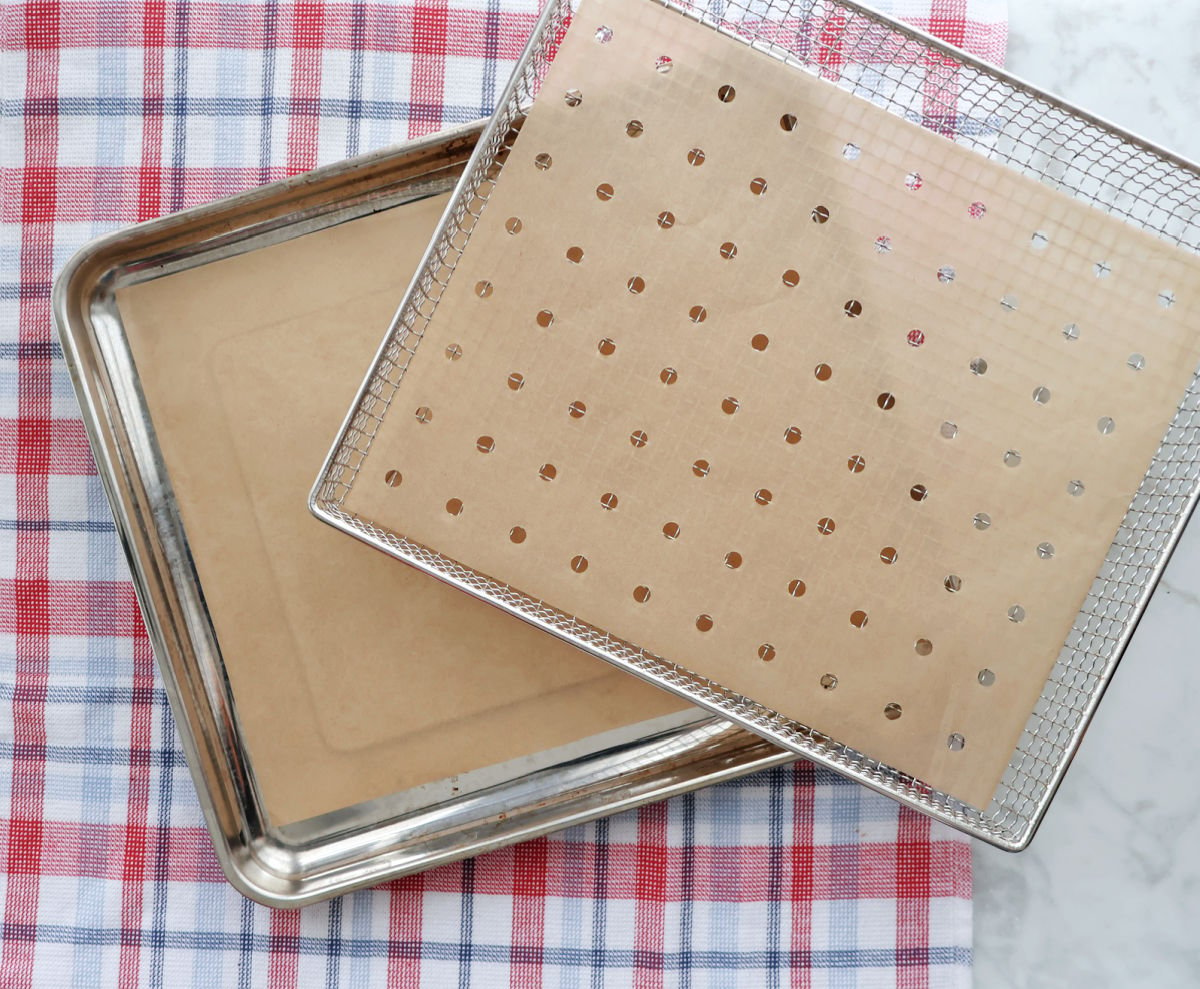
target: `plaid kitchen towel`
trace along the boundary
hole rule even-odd
[[[300,911],[272,911],[244,900],[223,881],[206,834],[52,325],[49,299],[53,275],[79,246],[105,231],[488,113],[536,17],[535,0],[348,0],[284,4],[269,0],[0,0],[0,703],[0,861],[3,869],[0,986],[708,986],[967,986],[971,962],[971,856],[967,840],[871,792],[803,762]],[[889,11],[997,63],[1003,59],[1007,18],[1003,0],[894,0]]]

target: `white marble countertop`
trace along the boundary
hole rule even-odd
[[[1200,524],[1194,524],[1182,540],[1038,835],[1027,852],[1012,855],[975,843],[975,979],[979,988],[1108,987],[1163,989],[1200,986],[1200,715]],[[1200,6],[1194,0],[1010,0],[1010,70],[1028,81],[1193,160],[1200,158]]]

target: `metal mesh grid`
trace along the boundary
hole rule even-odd
[[[1018,850],[1030,840],[1197,498],[1200,481],[1200,377],[1193,381],[1131,506],[1049,678],[992,802],[983,812],[696,675],[644,652],[402,537],[349,515],[341,508],[474,226],[571,17],[570,0],[556,0],[548,6],[462,181],[453,206],[426,257],[346,426],[314,490],[313,509],[329,521],[604,658],[618,662],[654,683],[685,690],[692,698],[809,756],[997,846]],[[695,4],[649,0],[669,6],[799,69],[827,79],[853,94],[1194,253],[1200,253],[1200,170],[911,29],[843,0]]]

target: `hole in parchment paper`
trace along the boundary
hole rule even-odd
[[[881,561],[886,565],[892,565],[898,560],[898,552],[894,547],[886,546],[881,549],[879,556]]]
[[[769,345],[769,337],[764,334],[760,333],[753,336],[750,342],[753,350],[760,352],[765,351]]]
[[[969,216],[975,219],[981,219],[986,215],[987,209],[986,205],[980,201],[976,201],[971,203],[968,208]]]
[[[664,524],[662,532],[665,538],[672,541],[677,540],[681,532],[681,526],[676,522],[671,521]]]
[[[854,627],[860,629],[865,628],[869,621],[867,613],[862,610],[854,610],[850,616],[850,624]]]
[[[511,216],[505,222],[505,229],[509,234],[514,235],[520,233],[523,228],[523,223],[519,217]]]
[[[1139,353],[1131,353],[1126,360],[1126,366],[1134,371],[1142,371],[1145,367],[1146,361],[1144,356]]]
[[[547,309],[543,309],[538,312],[536,317],[536,321],[541,328],[549,328],[554,322],[555,318],[553,312]]]
[[[803,596],[807,589],[805,582],[798,577],[789,581],[788,588],[788,593],[790,597],[797,598]]]
[[[922,346],[926,339],[925,333],[918,329],[913,329],[907,332],[906,339],[908,344],[912,347],[916,348]]]
[[[581,104],[583,99],[582,94],[578,89],[571,89],[564,92],[564,101],[568,107],[574,108]]]
[[[762,643],[758,648],[758,657],[764,662],[771,662],[776,656],[776,649],[771,643]]]
[[[1115,431],[1115,422],[1111,417],[1103,416],[1097,420],[1097,430],[1102,435],[1109,435]]]
[[[1008,312],[1016,311],[1019,307],[1019,299],[1013,294],[1009,293],[1001,297],[1000,304],[1003,309]]]
[[[1020,465],[1022,458],[1020,452],[1013,449],[1008,449],[1003,456],[1003,461],[1006,466],[1015,468]]]
[[[577,419],[581,418],[586,414],[587,408],[585,403],[575,399],[568,407],[568,415]]]
[[[944,579],[943,584],[946,590],[951,593],[957,593],[962,589],[963,583],[962,578],[956,574],[948,574]]]
[[[823,224],[827,222],[830,218],[830,211],[825,205],[818,205],[812,209],[810,216],[814,223]]]
[[[953,282],[956,276],[956,271],[954,267],[947,265],[942,265],[937,271],[937,278],[940,283],[944,284],[948,284]]]
[[[985,358],[978,357],[971,360],[969,367],[973,375],[980,376],[986,374],[988,369],[988,364]]]
[[[599,501],[602,508],[607,511],[615,510],[618,506],[619,502],[618,496],[611,492],[606,492],[600,497]]]
[[[606,44],[612,40],[613,32],[611,28],[606,25],[602,25],[596,29],[594,36],[596,41],[601,44]]]
[[[660,372],[659,378],[662,383],[666,385],[673,385],[678,379],[678,372],[673,367],[665,367]]]
[[[793,445],[800,443],[802,439],[802,431],[798,426],[792,425],[785,430],[784,439],[788,444]]]
[[[704,163],[706,155],[702,149],[698,148],[693,148],[688,152],[687,159],[692,166],[699,167]]]
[[[799,273],[793,269],[787,269],[782,276],[782,280],[786,287],[792,288],[799,284],[800,278]]]
[[[826,381],[831,378],[833,372],[831,366],[822,362],[814,368],[814,374],[818,381]]]
[[[1036,548],[1037,555],[1040,559],[1047,560],[1052,559],[1055,554],[1055,547],[1049,542],[1040,542]]]
[[[862,315],[863,309],[862,303],[854,298],[845,302],[843,309],[844,314],[849,318],[856,318]]]
[[[463,353],[462,347],[456,343],[447,346],[444,353],[447,359],[453,361],[460,359]]]
[[[757,505],[764,506],[769,505],[773,499],[773,494],[769,489],[761,488],[755,491],[754,498]]]
[[[892,241],[890,237],[886,235],[880,235],[875,239],[874,244],[875,251],[880,254],[890,253],[892,246]]]
[[[636,275],[629,278],[627,282],[627,289],[632,294],[640,294],[645,291],[646,283],[640,275]]]
[[[923,179],[920,173],[915,171],[910,171],[906,176],[904,182],[906,188],[911,191],[916,191],[922,188],[923,184]]]
[[[749,184],[749,188],[753,195],[758,196],[763,196],[767,190],[768,186],[767,180],[762,177],[754,177]]]
[[[527,539],[527,531],[521,526],[517,525],[512,527],[509,532],[509,540],[515,544],[521,544]]]
[[[1007,616],[1010,621],[1014,623],[1020,623],[1025,619],[1026,615],[1025,609],[1020,604],[1015,604],[1010,607],[1007,612]]]
[[[896,406],[895,396],[889,392],[884,392],[877,395],[876,403],[879,408],[884,411],[889,411]]]
[[[1031,246],[1036,250],[1041,250],[1048,246],[1049,242],[1049,238],[1047,234],[1041,231],[1035,231],[1031,237]]]
[[[1050,401],[1051,393],[1047,387],[1043,386],[1038,386],[1033,391],[1031,397],[1036,404],[1045,405]]]
[[[539,469],[539,477],[545,481],[553,481],[557,476],[557,470],[554,464],[550,463],[544,463]]]
[[[708,314],[706,308],[700,305],[695,305],[689,311],[689,317],[693,323],[701,323],[705,321]]]
[[[973,527],[980,531],[985,531],[991,526],[992,522],[990,515],[981,512],[974,515],[972,521]]]
[[[720,254],[723,259],[730,260],[736,258],[738,251],[737,245],[730,241],[722,243],[720,250]]]
[[[702,459],[697,459],[692,466],[692,471],[695,476],[702,478],[707,476],[711,469],[710,463],[706,460]]]
[[[726,396],[721,403],[721,410],[727,415],[733,415],[739,410],[740,406],[739,400],[732,396]]]
[[[1085,491],[1085,486],[1083,482],[1079,480],[1070,480],[1067,485],[1067,493],[1073,497],[1078,497],[1083,495]]]
[[[446,502],[445,507],[446,512],[452,516],[457,516],[461,514],[464,506],[462,500],[457,498],[451,498]]]
[[[742,566],[743,558],[739,552],[735,551],[729,551],[724,558],[724,565],[728,568],[734,570],[738,569]]]
[[[615,193],[614,187],[608,183],[602,183],[596,187],[596,195],[598,199],[605,202],[609,201],[614,197]]]
[[[1080,335],[1080,331],[1078,325],[1074,323],[1069,323],[1064,326],[1062,332],[1065,339],[1069,341],[1074,341],[1078,339]]]
[[[598,342],[597,348],[599,353],[604,356],[610,356],[616,351],[616,344],[611,338],[605,338]]]
[[[543,152],[537,154],[534,159],[535,166],[538,170],[547,171],[552,165],[553,161],[552,157],[547,153]]]
[[[860,147],[853,143],[846,143],[842,150],[842,157],[848,161],[856,161],[860,157],[861,151]]]
[[[897,703],[893,702],[886,705],[883,711],[885,718],[893,721],[899,719],[902,715],[902,707]]]
[[[422,424],[426,424],[432,420],[433,416],[432,410],[426,406],[420,406],[415,411],[414,415],[418,422]]]
[[[822,688],[827,691],[835,690],[838,685],[838,680],[837,676],[831,673],[827,673],[822,675],[819,681]]]
[[[817,526],[818,532],[822,535],[828,535],[833,533],[836,529],[836,523],[831,517],[823,517],[818,520]]]
[[[977,680],[979,684],[985,687],[991,686],[995,683],[996,677],[995,673],[991,669],[983,668],[977,673]]]
[[[584,257],[584,252],[582,248],[577,246],[571,246],[566,252],[566,257],[569,262],[577,264],[581,263]]]
[[[955,423],[948,421],[944,421],[939,428],[940,435],[944,438],[950,440],[954,439],[957,435],[958,431],[958,427]]]
[[[794,114],[786,113],[780,117],[779,124],[782,130],[789,132],[796,130],[798,119]]]
[[[394,469],[390,469],[385,474],[384,479],[387,486],[392,487],[397,487],[402,483],[403,477],[400,471]]]
[[[914,650],[917,655],[923,656],[927,656],[931,654],[933,650],[933,644],[928,638],[918,638],[914,644]]]
[[[860,473],[865,470],[866,460],[860,455],[856,454],[851,456],[847,462],[847,469],[853,473]]]
[[[495,447],[495,442],[493,437],[485,435],[477,437],[476,444],[476,450],[482,453],[487,454],[493,451]]]
[[[655,61],[655,68],[657,72],[665,74],[670,72],[673,67],[673,61],[671,57],[666,55],[659,55]]]
[[[695,621],[695,627],[701,632],[708,632],[714,627],[714,621],[711,615],[707,614],[700,614]]]
[[[475,294],[481,298],[489,298],[493,293],[493,286],[491,282],[487,280],[479,280],[474,287]]]
[[[914,484],[910,489],[910,498],[916,502],[924,502],[928,497],[928,489],[922,484]]]
[[[639,585],[633,589],[633,597],[636,602],[640,604],[646,603],[651,598],[651,591],[649,587],[645,585]]]
[[[634,431],[630,434],[630,443],[636,448],[643,448],[648,442],[648,434],[644,431],[639,429]]]
[[[956,732],[950,734],[947,739],[948,748],[952,751],[961,751],[965,746],[965,737],[961,734]]]
[[[1162,289],[1157,296],[1157,301],[1162,308],[1168,309],[1174,306],[1176,299],[1174,291],[1169,289]]]
[[[644,126],[642,122],[636,119],[632,119],[626,123],[626,133],[629,137],[634,138],[640,137],[644,132]]]
[[[676,219],[675,215],[670,210],[664,210],[657,215],[657,222],[660,228],[665,229],[669,229],[675,225]]]
[[[513,391],[518,391],[523,388],[525,381],[523,375],[518,372],[511,372],[507,379],[507,387]]]
[[[723,84],[717,91],[717,96],[718,100],[724,103],[730,103],[736,98],[736,90],[731,84]]]
[[[589,563],[588,559],[582,555],[575,555],[570,562],[570,568],[576,573],[583,573],[588,569]]]
[[[1093,270],[1094,274],[1097,279],[1104,279],[1110,276],[1112,272],[1112,265],[1107,261],[1102,260],[1097,262],[1093,266]]]

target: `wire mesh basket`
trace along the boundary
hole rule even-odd
[[[1196,501],[1200,485],[1200,379],[1193,379],[1129,508],[990,804],[981,811],[820,732],[797,724],[703,677],[637,648],[345,509],[368,452],[496,182],[573,14],[570,2],[553,2],[545,9],[378,356],[313,490],[310,506],[319,517],[602,658],[620,663],[651,682],[670,688],[816,761],[1001,848],[1020,850],[1031,840]],[[815,75],[980,155],[1071,196],[1193,254],[1200,251],[1200,173],[1196,167],[923,34],[849,2],[662,4],[803,72]]]

